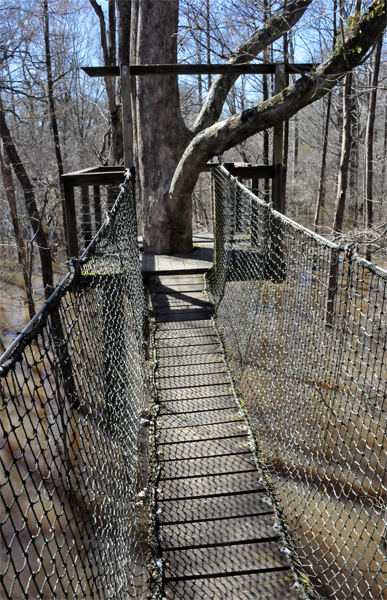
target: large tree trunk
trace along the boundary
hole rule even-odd
[[[178,252],[190,252],[192,248],[192,211],[190,197],[181,201],[179,197],[171,198],[169,193],[172,176],[191,137],[183,121],[180,110],[180,103],[177,76],[159,76],[136,77],[135,138],[138,169],[143,202],[144,234],[144,251],[157,254],[170,254]],[[178,8],[177,3],[166,3],[155,0],[150,0],[139,3],[136,48],[136,64],[168,63],[172,64],[177,62],[177,44]]]

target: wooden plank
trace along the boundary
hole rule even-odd
[[[181,413],[183,412],[164,415],[158,419],[159,424],[158,431],[161,427],[164,432],[171,429],[179,429],[187,427],[193,427],[223,423],[226,424],[242,422],[243,416],[239,415],[234,404],[231,408],[223,409],[219,409],[193,412]]]
[[[230,396],[230,384],[217,384],[215,385],[210,385],[199,387],[184,389],[180,389],[160,390],[159,393],[160,398],[164,400],[178,400],[202,398],[208,398],[216,396],[225,395]]]
[[[257,600],[257,598],[272,600],[300,600],[296,592],[297,591],[290,589],[294,582],[287,569],[282,572],[272,572],[240,574],[232,576],[225,576],[221,578],[198,578],[194,580],[180,581],[174,581],[168,580],[164,593],[166,600],[196,600],[200,598],[210,598],[213,600],[223,600],[226,598],[242,600]]]
[[[197,275],[192,274],[189,276],[185,275],[185,276],[170,275],[170,276],[160,276],[154,280],[157,284],[157,280],[161,285],[178,284],[188,284],[197,283],[204,285],[204,280],[202,275]]]
[[[179,347],[203,345],[214,344],[219,345],[219,341],[217,336],[213,332],[209,333],[203,333],[202,330],[196,330],[197,334],[196,336],[192,335],[185,337],[181,336],[177,336],[174,338],[169,338],[165,339],[159,338],[156,339],[156,347],[159,349],[168,348],[172,345],[174,349],[175,348]]]
[[[273,527],[274,522],[273,517],[273,513],[268,515],[256,516],[235,516],[227,521],[227,527],[221,516],[219,519],[203,523],[200,527],[198,523],[187,523],[184,525],[163,525],[160,530],[163,539],[162,546],[165,548],[181,546],[191,546],[197,544],[204,544],[234,542],[239,539],[266,538],[276,533]]]
[[[198,375],[197,374],[178,377],[171,377],[159,379],[159,385],[158,389],[164,389],[187,388],[200,387],[205,385],[228,384],[229,382],[229,378],[226,373],[222,372],[208,374]]]
[[[166,461],[163,465],[162,475],[160,481],[164,481],[170,478],[184,476],[188,473],[191,475],[196,475],[219,474],[229,469],[230,463],[236,469],[244,470],[252,464],[250,451],[247,451],[238,453],[223,455],[219,457],[211,457],[196,459],[184,459],[176,461]]]
[[[83,174],[75,174],[69,173],[62,176],[65,181],[70,181],[73,186],[90,185],[94,186],[97,185],[117,185],[124,182],[125,174],[125,170],[120,170],[118,166],[116,171],[97,172],[87,172]]]
[[[176,358],[183,357],[190,357],[189,360],[196,355],[212,354],[220,349],[217,340],[213,343],[202,344],[200,347],[192,345],[193,346],[186,346],[172,347],[169,345],[165,347],[159,347],[157,350],[157,354],[158,358],[162,359],[176,357]]]
[[[231,452],[239,451],[249,449],[247,435],[242,434],[239,436],[228,436],[223,439],[215,438],[211,440],[198,440],[177,444],[163,445],[160,458],[165,461],[170,460],[180,460],[186,458],[193,458],[206,457]]]
[[[231,396],[224,394],[223,395],[200,398],[179,399],[163,400],[160,412],[160,415],[165,414],[187,411],[198,410],[204,411],[204,410],[228,408],[234,400]]]
[[[239,64],[231,64],[226,63],[222,64],[162,64],[130,65],[130,72],[132,76],[157,75],[176,75],[225,74],[270,74],[275,73],[276,63],[267,63],[253,64],[249,63]],[[99,66],[95,67],[83,66],[82,70],[91,77],[107,77],[111,76],[116,77],[120,75],[120,71],[118,66]],[[311,71],[316,65],[312,63],[295,63],[286,65],[286,72],[300,74],[301,73]]]
[[[203,311],[203,309],[199,309],[196,313],[192,311],[176,311],[175,313],[163,314],[157,317],[157,322],[161,323],[166,322],[184,321],[201,320],[206,319],[204,318],[210,319],[212,313],[209,311]]]
[[[262,489],[262,485],[258,483],[259,479],[254,466],[250,466],[250,470],[246,472],[239,472],[228,474],[223,473],[214,475],[202,476],[197,476],[192,478],[168,480],[160,483],[159,487],[163,493],[158,495],[157,500],[158,504],[173,498],[177,499],[196,496],[212,495],[214,494],[225,495],[231,492],[240,492],[253,489],[257,490]]]
[[[161,294],[165,292],[170,293],[174,292],[179,293],[184,293],[199,292],[203,291],[203,283],[192,283],[189,285],[186,283],[174,283],[176,284],[164,285],[158,285],[155,289],[156,293],[160,293]]]
[[[273,177],[274,170],[272,165],[262,165],[242,164],[238,163],[226,162],[221,165],[228,170],[230,174],[236,177],[240,177],[242,179],[249,179],[253,178],[258,179],[269,179]],[[211,172],[220,165],[214,163],[208,163],[203,169],[204,172]]]
[[[160,525],[164,522],[172,522],[179,521],[185,517],[187,521],[202,520],[217,518],[221,515],[226,518],[232,516],[245,516],[267,511],[272,508],[264,501],[265,497],[262,493],[259,492],[246,495],[242,494],[229,497],[219,497],[211,499],[199,498],[192,500],[166,501],[162,503],[162,512],[159,518]]]
[[[157,313],[162,314],[166,312],[173,312],[177,310],[181,310],[190,309],[196,310],[196,308],[211,309],[212,311],[212,306],[205,297],[201,298],[191,298],[187,295],[184,297],[175,298],[165,295],[159,297],[154,299],[153,304],[153,308]]]
[[[189,375],[201,375],[213,373],[225,373],[226,369],[222,360],[217,362],[203,362],[199,364],[175,365],[168,366],[164,366],[160,371],[159,378],[162,379],[170,377],[183,377]]]

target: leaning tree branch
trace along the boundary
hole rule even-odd
[[[360,64],[370,48],[386,28],[386,1],[374,0],[368,9],[351,22],[344,40],[340,41],[337,48],[326,62],[321,65],[315,72],[301,76],[294,85],[289,86],[280,93],[259,105],[235,115],[208,128],[196,135],[186,149],[175,172],[171,185],[170,194],[178,211],[186,202],[193,190],[200,172],[211,157],[221,154],[262,130],[289,119],[301,109],[321,98],[333,88],[344,74]],[[348,60],[347,67],[345,53]]]
[[[232,56],[227,64],[242,64],[249,63],[260,53],[272,43],[281,37],[295,25],[303,15],[313,0],[294,0],[281,12],[276,14],[266,23],[262,29],[258,29],[234,51]],[[224,75],[217,76],[209,91],[203,106],[192,128],[192,133],[195,135],[206,128],[216,123],[220,116],[228,94],[237,79],[239,75]]]

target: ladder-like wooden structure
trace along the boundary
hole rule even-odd
[[[170,599],[228,598],[249,599],[296,599],[290,567],[281,549],[281,542],[274,524],[274,511],[267,498],[252,456],[248,427],[235,400],[217,332],[211,320],[212,308],[203,291],[204,275],[179,271],[161,275],[154,273],[149,282],[157,325],[156,334],[157,369],[156,382],[161,409],[158,418],[157,449],[162,468],[157,497],[157,515],[164,568],[164,597]]]

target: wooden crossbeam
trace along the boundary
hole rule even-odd
[[[274,74],[278,63],[267,63],[263,64],[170,64],[130,65],[130,76],[157,75],[173,75],[238,74]],[[120,76],[120,66],[106,66],[91,67],[85,66],[81,69],[91,77],[95,77]],[[312,70],[316,65],[312,63],[287,63],[285,66],[286,73],[301,74]]]

